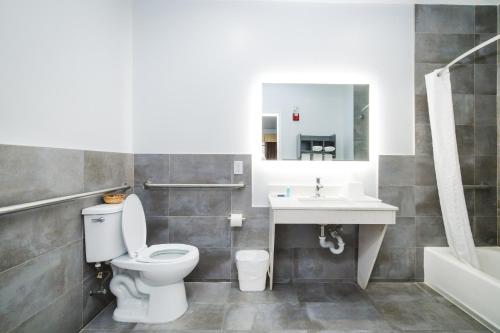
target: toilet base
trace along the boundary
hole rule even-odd
[[[150,323],[164,323],[172,321],[182,316],[187,311],[188,306],[184,284],[182,280],[172,284],[161,286],[153,286],[147,285],[139,279],[135,279],[134,287],[137,289],[130,293],[116,293],[117,299],[117,307],[114,311],[113,316],[113,320],[121,322]],[[126,285],[127,289],[131,289],[130,283]],[[122,282],[119,277],[118,281]]]

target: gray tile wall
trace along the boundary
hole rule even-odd
[[[496,35],[498,28],[498,6],[470,6],[416,5],[416,16],[415,58],[416,66],[416,129],[415,133],[416,151],[416,170],[415,188],[417,227],[417,234],[429,236],[432,231],[436,241],[430,241],[425,245],[443,244],[444,235],[440,220],[440,212],[433,166],[431,140],[426,99],[424,77],[426,68],[441,66],[476,45]],[[479,184],[497,185],[497,102],[497,45],[491,45],[472,55],[451,69],[451,74],[457,138],[463,183],[466,185]],[[497,241],[497,190],[493,188],[489,190],[466,190],[466,197],[471,225],[476,245],[495,245]]]
[[[148,244],[175,242],[186,243],[197,246],[200,251],[200,263],[187,280],[196,281],[237,280],[237,274],[234,259],[236,251],[240,249],[268,249],[269,217],[267,208],[252,208],[252,198],[251,155],[164,155],[140,154],[135,156],[135,193],[140,196],[145,208],[148,222]],[[278,226],[276,247],[277,253],[277,261],[275,269],[275,281],[280,282],[307,280],[354,280],[356,275],[356,228],[352,226],[345,226],[344,231],[348,246],[342,255],[333,257],[328,250],[320,248],[318,244],[319,226]],[[144,190],[143,183],[148,179],[154,182],[189,183],[214,183],[245,182],[248,186],[242,190],[202,190],[192,189]],[[230,228],[226,218],[231,212],[244,214],[247,219],[241,228]],[[244,176],[232,176],[233,160],[242,160],[244,164]]]
[[[500,151],[500,104],[500,40],[497,44],[497,90],[496,103],[497,125],[497,245],[500,245],[500,192],[500,154],[498,154]],[[500,34],[500,4],[497,9],[497,30]]]
[[[498,29],[497,6],[416,5],[415,66],[415,156],[381,156],[379,162],[379,198],[399,206],[397,225],[389,227],[372,279],[422,280],[423,276],[423,246],[447,246],[437,190],[424,78],[425,74],[444,65],[477,44],[495,35]],[[451,76],[457,138],[463,185],[484,184],[497,185],[497,98],[497,49],[493,46],[484,49],[451,68]],[[487,190],[466,190],[465,194],[473,236],[477,246],[497,245],[497,189]]]
[[[148,245],[162,243],[184,243],[198,246],[200,253],[200,262],[186,280],[227,281],[237,278],[233,258],[236,250],[247,248],[266,249],[268,245],[268,209],[251,208],[251,155],[170,155],[136,154],[134,169],[134,191],[142,200],[148,222]],[[248,185],[243,190],[212,189],[144,189],[143,184],[147,179],[157,183],[221,183],[244,182]],[[231,212],[244,214],[247,219],[244,223],[244,227],[239,229],[231,229],[227,218]],[[233,160],[241,160],[244,164],[244,175],[232,175]]]
[[[415,156],[380,156],[379,163],[379,198],[388,203],[400,207],[397,213],[396,224],[388,226],[388,229],[372,274],[372,280],[412,280],[416,279],[417,242],[416,231],[417,227],[416,210],[416,206],[417,194],[415,190],[416,168],[416,160]]]
[[[0,332],[77,332],[106,305],[110,302],[111,297],[89,296],[89,290],[97,288],[93,268],[85,263],[84,254],[83,223],[80,209],[99,203],[100,198],[88,198],[60,204],[2,216],[0,218],[0,299]],[[133,184],[133,155],[62,149],[4,145],[0,146],[0,206],[22,203],[118,185],[124,181]]]

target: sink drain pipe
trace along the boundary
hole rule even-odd
[[[337,248],[334,243],[335,242],[330,241],[326,241],[325,230],[325,225],[321,225],[320,227],[321,229],[319,239],[319,243],[322,248],[329,248],[330,252],[334,254],[341,254],[344,250],[345,244],[338,230],[331,231],[330,234],[333,238],[337,240]]]

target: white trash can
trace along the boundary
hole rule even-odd
[[[239,287],[241,291],[263,291],[266,287],[266,280],[269,263],[269,253],[264,250],[241,250],[236,252],[236,264],[238,272]]]

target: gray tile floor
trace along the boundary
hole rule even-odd
[[[111,304],[85,327],[81,332],[152,332],[156,333],[173,332],[235,332],[239,331],[256,332],[293,332],[297,333],[372,332],[489,332],[485,328],[459,309],[420,283],[371,283],[365,292],[355,284],[343,283],[330,284],[326,283],[309,283],[290,285],[276,285],[274,290],[257,293],[243,293],[229,283],[186,283],[189,305],[189,309],[181,318],[171,323],[155,325],[124,323],[114,322],[111,317],[115,305]]]

